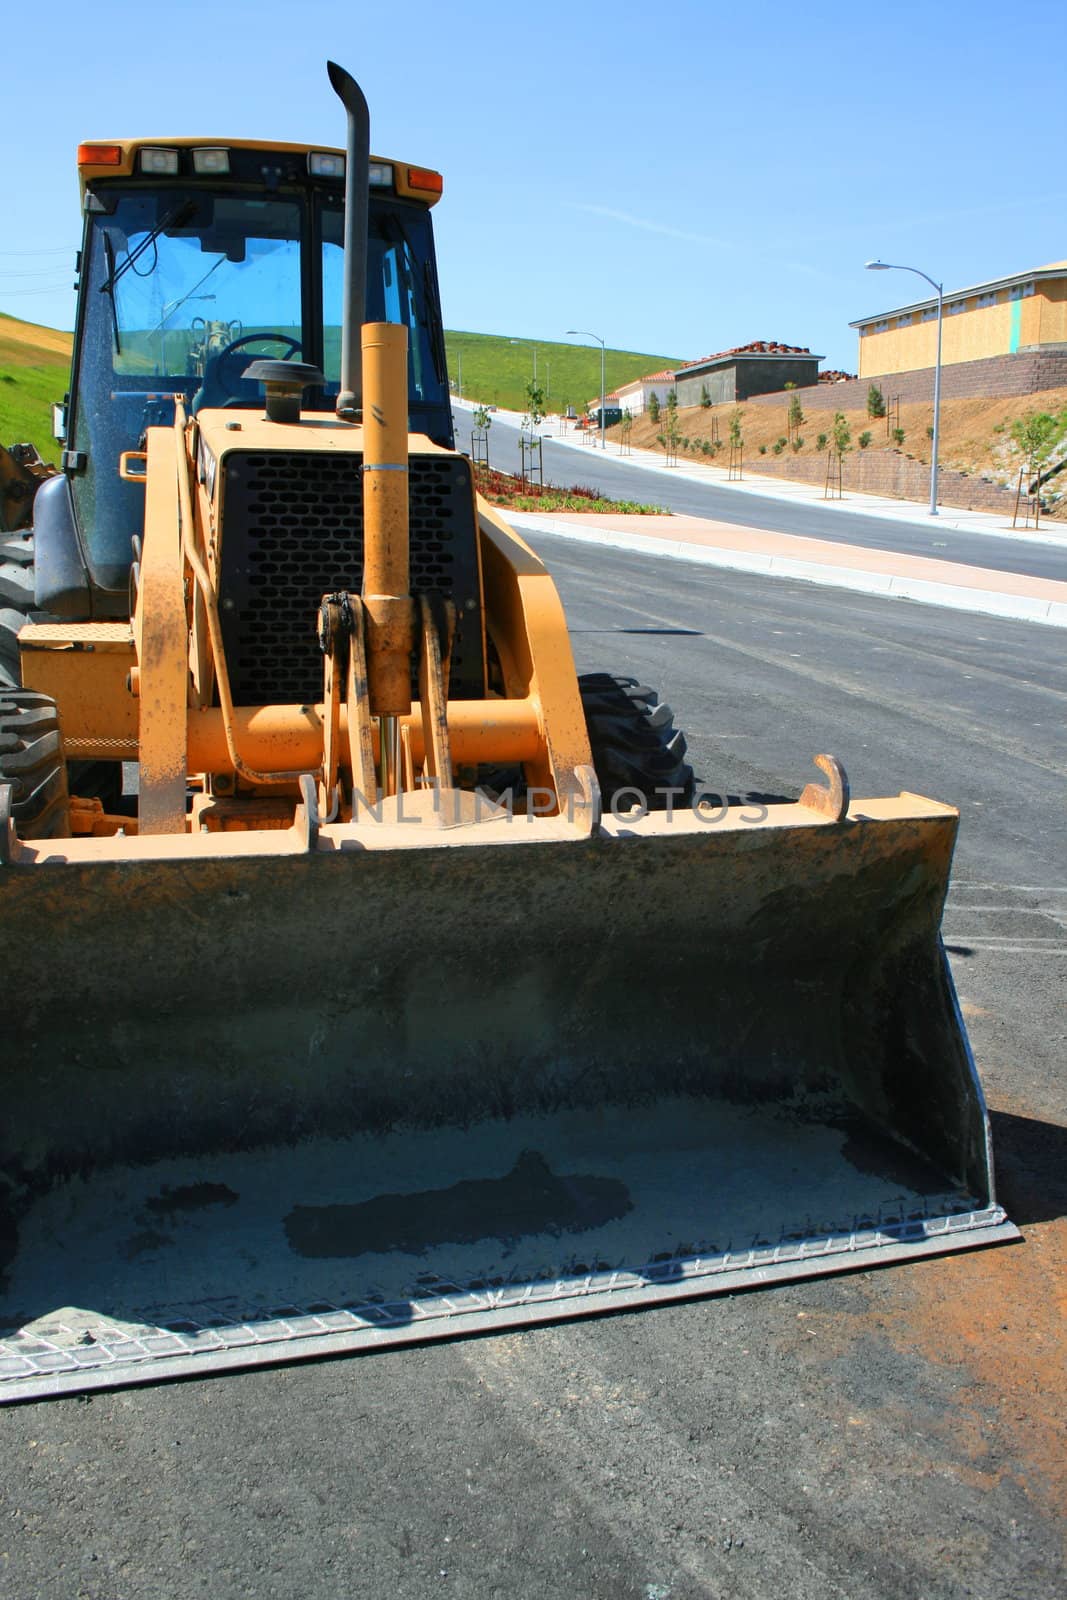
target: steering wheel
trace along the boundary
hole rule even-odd
[[[217,353],[214,359],[212,377],[214,386],[225,391],[231,397],[240,392],[238,386],[241,380],[241,372],[236,369],[236,352],[251,344],[266,342],[280,344],[287,347],[282,359],[287,361],[302,351],[301,342],[281,333],[264,332],[247,334],[233,340]]]

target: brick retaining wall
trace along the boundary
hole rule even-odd
[[[1067,349],[1026,352],[942,366],[942,399],[1025,395],[1046,389],[1067,387]],[[805,410],[844,410],[865,407],[869,384],[876,384],[887,401],[898,396],[903,402],[932,401],[934,368],[913,371],[875,376],[832,384],[824,384],[750,397],[744,403],[755,406],[787,404],[794,393],[799,397]]]
[[[857,491],[928,503],[930,476],[929,467],[894,450],[868,449],[864,451],[855,450],[846,454],[843,470],[844,492]],[[1015,491],[949,469],[938,468],[938,504],[957,508],[1001,512],[1010,518],[1014,509]],[[825,484],[826,456],[805,459],[801,457],[778,458],[758,456],[745,458],[745,472],[814,483]]]

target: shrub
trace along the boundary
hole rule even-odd
[[[712,402],[706,384],[702,384],[700,402],[701,407],[706,409],[711,407]]]
[[[851,449],[851,431],[847,419],[843,413],[839,412],[834,414],[833,427],[833,440],[834,448],[841,457]]]
[[[886,405],[882,391],[873,383],[869,385],[867,397],[867,416],[873,419],[885,417],[886,412]]]
[[[526,410],[521,426],[532,431],[536,430],[544,418],[546,411],[546,399],[544,389],[532,378],[525,386]]]
[[[766,444],[760,444],[758,448],[759,454],[764,455],[767,453],[767,448]]]
[[[894,442],[898,447],[903,446],[905,438],[905,429],[898,427],[892,430],[891,436]]]
[[[932,440],[934,435],[934,429],[932,425],[928,425],[926,429],[926,435],[929,440]]]
[[[872,435],[869,431],[865,431],[858,436],[858,444],[860,449],[865,449],[871,444]]]
[[[779,456],[783,451],[787,442],[784,438],[780,438],[772,447],[772,452],[775,456]]]
[[[804,444],[804,438],[798,435],[792,440],[792,448],[795,453],[800,451]]]
[[[651,422],[654,424],[658,422],[660,413],[660,403],[656,392],[652,391],[649,396],[648,403],[648,411]]]
[[[1031,476],[1045,465],[1062,434],[1067,417],[1067,412],[1057,417],[1048,414],[1031,411],[1012,422],[1010,432],[1013,443],[1025,457],[1027,475]]]
[[[827,447],[829,440],[827,433],[823,432],[818,434],[816,443],[816,447],[820,452]]]

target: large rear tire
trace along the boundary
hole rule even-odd
[[[56,621],[55,617],[34,607],[34,534],[30,532],[0,533],[0,695],[21,688],[21,680],[18,633],[26,623]],[[132,814],[131,805],[123,796],[122,764],[118,762],[94,761],[77,761],[70,764],[69,789],[80,796],[100,799],[106,811]]]
[[[25,623],[44,619],[44,614],[37,611],[34,604],[34,541],[32,533],[0,533],[0,688],[16,688],[20,683],[19,671],[18,632]]]
[[[595,768],[605,806],[611,806],[613,794],[622,796],[624,791],[636,791],[650,810],[666,810],[669,797],[674,805],[687,803],[693,794],[694,772],[685,759],[687,744],[684,734],[675,728],[671,707],[660,701],[656,692],[630,677],[618,677],[603,672],[580,675],[579,684]]]
[[[69,835],[69,811],[67,778],[57,706],[51,698],[37,692],[0,688],[0,788],[11,786],[9,813],[21,839],[63,838]]]

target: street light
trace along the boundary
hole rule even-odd
[[[936,355],[934,381],[932,450],[930,489],[930,516],[937,516],[937,494],[940,398],[942,354],[943,297],[943,284],[938,283],[919,269],[913,267],[886,263],[876,260],[864,263],[867,270],[905,270],[921,277],[937,292],[937,324]]]
[[[154,330],[160,332],[160,370],[162,374],[167,371],[166,358],[166,341],[167,333],[166,324],[171,315],[184,304],[189,301],[204,302],[216,301],[216,295],[212,293],[198,295],[191,291],[164,304],[161,318]]]
[[[537,347],[534,343],[534,385],[537,381]],[[509,344],[528,344],[528,339],[509,339]]]
[[[601,344],[601,399],[600,418],[601,448],[606,450],[605,426],[606,422],[605,367],[605,340],[594,333],[584,330],[572,330],[567,330],[568,335],[575,335],[592,338]]]

